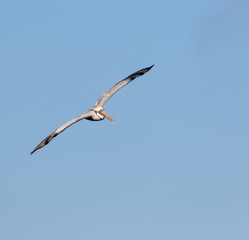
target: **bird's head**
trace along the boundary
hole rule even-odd
[[[103,108],[104,107],[97,107],[93,108],[93,109],[100,118],[103,119],[106,117],[112,122],[114,123],[114,121],[106,112]]]

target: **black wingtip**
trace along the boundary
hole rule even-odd
[[[146,69],[146,72],[150,70],[154,65],[155,64],[151,65],[151,66],[144,69],[145,71]]]
[[[39,148],[36,147],[31,153],[30,151],[30,155],[34,155],[32,154],[37,151]]]

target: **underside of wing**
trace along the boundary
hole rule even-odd
[[[86,112],[81,116],[77,118],[75,118],[71,120],[53,132],[40,143],[31,153],[31,155],[36,151],[41,148],[48,144],[53,138],[57,136],[66,129],[75,123],[90,116],[91,116],[91,112],[89,111]]]
[[[112,96],[120,89],[126,85],[130,82],[134,80],[134,79],[143,75],[151,69],[154,65],[151,66],[143,69],[142,69],[130,75],[124,79],[119,82],[110,89],[99,98],[96,102],[94,106],[95,107],[99,106],[101,107],[105,106],[104,105],[110,98]]]

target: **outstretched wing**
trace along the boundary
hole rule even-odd
[[[97,106],[103,107],[104,105],[110,98],[112,96],[120,89],[136,78],[143,75],[144,74],[150,70],[154,65],[151,66],[143,69],[142,69],[130,75],[124,79],[119,82],[115,85],[109,90],[100,97],[96,102],[94,106],[95,107],[99,107]]]
[[[88,110],[81,116],[77,118],[75,118],[71,120],[53,132],[40,143],[31,153],[31,155],[36,151],[41,148],[48,144],[53,138],[57,136],[66,129],[75,123],[81,120],[91,116],[91,111]]]

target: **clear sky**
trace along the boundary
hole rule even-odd
[[[2,1],[0,9],[1,120],[0,201],[0,240],[52,240],[57,239],[120,240],[151,239],[192,240],[249,239],[249,193],[248,189],[249,175],[249,93],[249,28],[248,1],[223,0],[157,1],[139,0],[113,1],[58,1]],[[96,100],[113,85],[130,74],[153,63],[155,67],[145,75],[135,80],[113,96],[105,106],[105,110],[115,120],[114,124],[107,120],[97,122],[81,121],[65,131],[48,145],[31,156],[31,152],[37,144],[58,127],[92,107]]]

